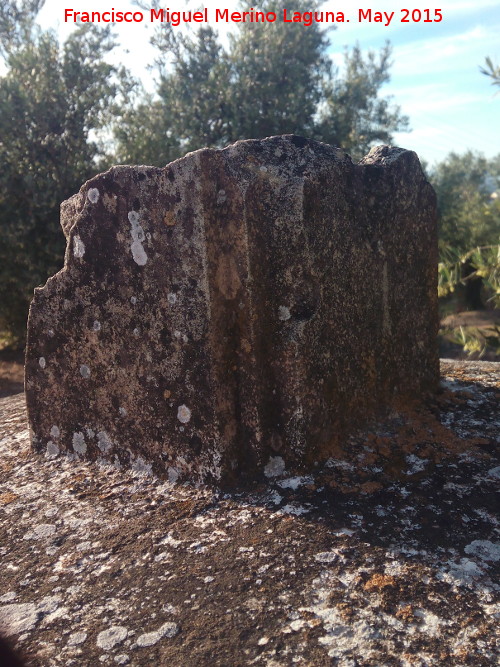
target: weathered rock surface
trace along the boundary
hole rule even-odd
[[[223,150],[200,150],[163,168],[116,167],[84,184],[80,192],[62,205],[61,223],[68,240],[64,269],[37,290],[30,311],[26,368],[27,406],[34,448],[53,454],[65,449],[79,456],[109,460],[176,479],[228,481],[244,472],[273,474],[285,465],[290,469],[328,458],[351,428],[399,400],[434,389],[438,378],[435,268],[437,259],[435,200],[414,153],[395,148],[377,147],[356,166],[341,150],[293,136],[239,142]]]
[[[23,394],[0,400],[0,631],[25,655],[29,667],[161,666],[188,667],[291,667],[413,666],[488,667],[497,664],[498,646],[500,544],[496,490],[500,477],[499,438],[500,363],[442,362],[443,387],[427,410],[393,416],[382,428],[347,441],[344,455],[302,477],[285,474],[237,493],[215,493],[212,488],[168,484],[156,478],[82,460],[35,455],[30,451]]]

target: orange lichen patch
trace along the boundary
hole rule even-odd
[[[361,493],[366,494],[370,494],[375,492],[381,489],[382,488],[382,484],[378,482],[370,481],[362,484],[361,483],[360,489]]]
[[[165,225],[170,226],[175,226],[176,224],[176,220],[173,211],[167,211],[165,214],[163,221]]]
[[[413,665],[418,666],[422,664],[422,662],[419,656],[417,655],[412,654],[408,653],[401,653],[401,658],[405,660],[405,662],[409,664],[409,665]]]
[[[383,436],[375,432],[368,433],[361,431],[347,440],[341,441],[335,448],[335,455],[332,455],[333,444],[326,453],[325,460],[331,459],[321,478],[322,483],[343,494],[360,493],[364,495],[382,490],[395,482],[414,481],[431,474],[435,465],[464,454],[479,460],[488,460],[492,457],[487,448],[492,444],[491,439],[477,435],[466,438],[460,437],[452,428],[441,423],[440,415],[447,411],[456,411],[455,395],[460,392],[444,392],[436,397],[429,395],[423,403],[410,400],[401,400],[394,404],[392,412],[385,422]],[[447,408],[437,405],[445,393],[450,402]],[[370,428],[379,429],[375,423]]]
[[[466,649],[460,648],[458,650],[454,651],[453,655],[457,658],[463,661],[464,661],[468,660],[470,656],[470,652]]]
[[[6,505],[13,502],[18,499],[19,496],[17,494],[10,492],[5,492],[1,494],[0,495],[0,505]]]
[[[390,575],[381,574],[375,573],[364,585],[364,589],[369,592],[376,591],[380,592],[381,591],[388,587],[393,587],[396,585],[396,581],[394,577]]]
[[[354,484],[352,485],[347,484],[343,484],[333,479],[326,480],[326,482],[330,488],[345,494],[350,494],[357,493],[360,487]]]
[[[475,438],[470,441],[472,441],[474,445],[480,446],[481,445],[485,445],[489,444],[490,441],[488,439],[484,438]]]
[[[384,457],[388,458],[391,454],[391,450],[389,446],[387,445],[383,445],[379,447],[379,454]]]
[[[348,621],[352,620],[353,616],[355,615],[355,611],[352,605],[346,602],[342,602],[337,604],[337,608],[343,620]]]
[[[377,439],[376,446],[380,454],[391,460],[391,468],[388,472],[396,473],[399,466],[395,465],[394,458],[397,453],[414,454],[422,458],[426,458],[435,463],[439,462],[445,457],[467,452],[476,456],[484,456],[484,453],[479,451],[476,445],[489,443],[484,439],[464,439],[459,437],[449,428],[443,425],[428,406],[415,404],[398,405],[398,411],[405,421],[405,425],[399,429],[392,438]]]
[[[367,452],[359,458],[359,463],[366,466],[375,464],[377,462],[378,458],[377,454],[374,452]]]
[[[252,347],[250,343],[247,339],[242,339],[241,343],[241,347],[244,352],[247,353],[251,352]]]
[[[411,622],[415,621],[414,611],[411,605],[407,604],[398,610],[395,615],[397,618],[406,622]]]
[[[318,450],[316,455],[306,457],[306,463],[311,466],[317,459],[324,460],[331,459],[343,461],[349,460],[351,458],[344,449],[338,440],[331,440],[326,443],[318,443]]]

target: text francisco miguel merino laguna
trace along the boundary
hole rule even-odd
[[[214,9],[210,18],[207,8],[197,11],[171,11],[167,9],[155,9],[151,8],[149,12],[149,22],[169,23],[173,26],[177,26],[183,23],[208,23],[210,19],[216,22],[227,23],[253,22],[272,23],[280,19],[286,23],[301,23],[306,26],[316,23],[339,23],[350,22],[343,12],[323,11],[300,12],[283,9],[280,18],[274,11],[264,12],[252,8],[247,11],[237,12],[231,12],[227,9]],[[117,11],[113,8],[109,11],[76,11],[72,9],[64,9],[66,22],[99,23],[140,23],[147,20],[148,14],[141,11]],[[369,9],[357,9],[357,22],[367,22],[380,23],[387,27],[394,18],[395,12],[380,12]],[[431,10],[413,10],[418,12],[419,16],[416,20],[420,21],[424,12],[427,12],[423,22],[429,23],[438,22],[442,19],[441,10],[435,10],[431,18]],[[400,10],[409,14],[411,10]],[[407,18],[402,18],[402,22],[408,22]]]

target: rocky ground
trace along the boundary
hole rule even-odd
[[[443,391],[426,406],[393,412],[385,425],[352,438],[325,466],[291,478],[276,459],[273,473],[281,473],[254,487],[230,493],[176,486],[125,470],[34,456],[29,449],[23,394],[0,399],[0,632],[9,636],[31,666],[170,665],[175,667],[260,665],[277,666],[491,666],[498,661],[499,579],[500,544],[495,494],[500,478],[499,444],[500,434],[500,367],[499,363],[442,361]]]

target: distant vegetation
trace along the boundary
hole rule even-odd
[[[150,94],[122,68],[108,64],[107,55],[115,47],[111,31],[88,24],[81,26],[62,44],[54,32],[39,29],[36,19],[44,0],[3,0],[0,10],[0,51],[5,69],[0,81],[0,331],[13,343],[23,344],[28,305],[34,289],[62,266],[65,244],[59,225],[59,203],[73,194],[87,178],[117,162],[163,165],[189,151],[205,146],[222,146],[235,140],[285,133],[297,133],[342,147],[358,158],[374,144],[391,143],[394,132],[406,130],[410,123],[392,99],[382,95],[382,86],[390,79],[391,45],[364,55],[357,44],[345,50],[343,68],[336,68],[329,57],[330,33],[313,24],[306,29],[299,24],[240,23],[225,47],[209,26],[187,34],[162,25],[152,38],[158,55],[153,71],[155,90]],[[463,155],[452,154],[428,175],[438,194],[440,213],[440,293],[445,298],[460,291],[465,309],[499,304],[500,157],[490,161],[470,152]],[[304,0],[285,3],[290,12],[316,9]],[[258,9],[280,11],[284,1],[263,0]]]
[[[485,66],[480,68],[480,71],[487,76],[490,77],[492,85],[496,86],[500,86],[500,66],[494,64],[490,57],[485,57]]]

